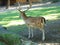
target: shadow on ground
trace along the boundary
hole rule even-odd
[[[50,43],[54,42],[52,43],[57,42],[55,43],[60,42],[60,19],[56,20],[48,20],[46,24],[45,29],[46,38],[44,42]],[[23,25],[17,25],[8,27],[8,30],[20,35],[22,35],[22,36],[27,38],[28,39],[28,29],[26,25],[25,24]],[[42,33],[39,29],[35,29],[34,32],[34,37],[28,40],[31,40],[34,42],[43,42],[42,39]]]

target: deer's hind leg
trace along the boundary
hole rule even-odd
[[[41,25],[40,29],[42,32],[42,41],[46,40],[45,39],[45,34],[44,25]]]
[[[32,39],[34,36],[33,32],[34,28],[33,26],[31,30],[32,34],[31,37],[32,35]]]
[[[31,27],[29,25],[28,29],[29,27],[28,32],[28,38],[31,38],[31,34],[30,36],[31,32]]]
[[[46,40],[45,39],[45,31],[46,30],[42,29],[42,41]]]

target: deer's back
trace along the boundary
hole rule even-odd
[[[32,27],[42,27],[40,26],[44,25],[45,21],[45,18],[43,17],[28,17],[27,21],[26,19],[25,22],[26,24]]]

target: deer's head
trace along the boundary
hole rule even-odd
[[[31,4],[32,5],[30,0],[29,1],[29,8],[28,6],[25,10],[23,9],[22,8],[19,2],[18,1],[18,6],[17,10],[19,11],[21,15],[18,15],[21,17],[22,15],[22,18],[26,19],[27,17],[25,13],[27,11],[31,8]]]
[[[29,0],[29,8],[28,6],[25,10],[23,9],[22,8],[20,2],[17,2],[18,6],[18,9],[17,9],[19,12],[24,14],[24,13],[30,9],[32,5],[31,1]]]
[[[20,14],[19,17],[23,16],[24,19],[24,15],[26,18],[26,16],[25,12],[29,10],[31,8],[32,4],[30,0],[29,1],[29,7],[28,7],[24,10],[23,8],[22,10],[21,4],[18,2],[17,1],[18,7],[19,8],[15,8],[20,12],[21,16]]]

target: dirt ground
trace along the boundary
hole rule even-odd
[[[54,43],[60,43],[60,19],[56,19],[58,20],[49,20],[46,22],[45,31],[46,38],[45,41],[42,41],[42,32],[38,29],[34,29],[34,37],[28,40],[33,40],[31,41],[39,43],[41,42]],[[20,32],[16,32],[20,35],[22,35],[22,36],[27,38],[28,39],[28,28],[26,26],[23,31],[21,30]],[[23,25],[18,25],[21,26],[25,26]],[[58,16],[58,18],[59,18],[59,17]]]
[[[34,42],[38,42],[38,43],[42,42],[51,43],[60,43],[60,16],[58,16],[58,19],[54,20],[49,20],[46,22],[45,31],[46,38],[45,41],[42,41],[42,32],[38,29],[34,29],[34,37],[28,40],[31,40]],[[27,38],[28,39],[28,30],[27,26],[24,30],[24,31],[19,32],[19,34]],[[56,4],[57,4],[57,3],[56,2]],[[58,2],[58,4],[59,4],[59,3]],[[53,5],[53,4],[52,3],[52,5]],[[23,24],[23,26],[24,26],[24,25]],[[23,34],[22,35],[22,33],[23,33]]]
[[[56,20],[51,20],[46,22],[45,31],[46,38],[44,42],[51,43],[59,43],[60,41],[60,19]],[[42,32],[38,29],[34,29],[34,37],[28,40],[31,40],[34,42],[39,42],[37,43],[42,42],[43,42],[42,39]],[[27,38],[28,39],[28,28],[27,27],[23,29],[25,30],[18,32],[18,34],[23,36]],[[23,26],[24,26],[24,25],[23,24]]]

